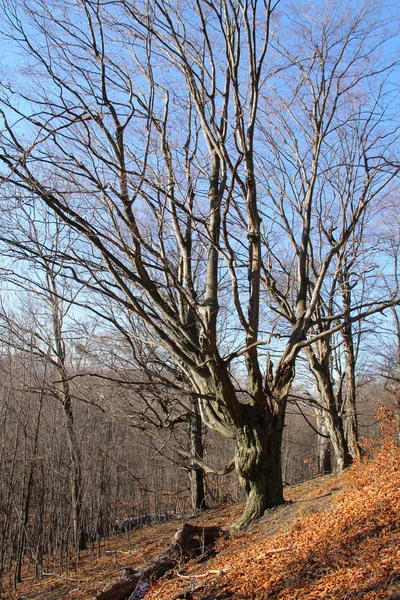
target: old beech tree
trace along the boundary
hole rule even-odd
[[[318,318],[323,286],[372,200],[390,183],[396,171],[383,156],[389,145],[380,143],[382,104],[391,98],[382,93],[376,105],[367,81],[381,75],[383,87],[388,68],[375,62],[384,34],[371,5],[358,8],[335,2],[317,9],[312,19],[282,3],[266,0],[113,1],[87,0],[3,0],[3,33],[23,70],[9,69],[11,57],[4,62],[1,89],[0,181],[3,201],[18,211],[18,202],[33,207],[42,202],[79,235],[65,268],[69,275],[142,321],[147,343],[163,348],[183,369],[198,399],[202,418],[207,425],[236,440],[235,464],[247,496],[246,506],[237,528],[260,516],[266,508],[283,502],[281,447],[287,398],[295,373],[295,361],[301,349],[319,339]],[[321,192],[321,175],[328,177],[323,160],[335,152],[330,140],[343,139],[355,116],[364,122],[358,130],[359,178],[352,197],[344,207],[334,194]],[[307,95],[301,90],[314,77],[309,71],[322,64],[321,48],[290,48],[303,19],[322,32],[322,41],[332,51],[319,73],[321,80]],[[270,313],[271,297],[276,311],[286,319],[277,358],[266,360],[265,350],[276,332]],[[297,177],[268,185],[278,175],[277,144]],[[324,241],[323,226],[330,206],[339,220],[337,233]],[[300,139],[295,131],[305,127],[302,109],[306,108],[313,127]],[[291,120],[295,153],[285,143]],[[290,285],[286,285],[286,264],[291,264]],[[314,255],[316,231],[321,244]],[[282,260],[291,247],[291,263]],[[356,317],[377,308],[371,305]],[[396,135],[388,131],[386,143]]]

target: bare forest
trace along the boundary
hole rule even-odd
[[[37,578],[78,568],[83,551],[100,558],[112,540],[149,525],[208,512],[212,507],[242,502],[228,529],[235,535],[287,500],[287,487],[326,474],[339,475],[368,454],[366,442],[382,436],[377,411],[385,410],[400,425],[399,199],[400,185],[400,66],[399,9],[386,2],[343,0],[291,3],[285,0],[0,0],[0,203],[0,585],[17,590],[28,562]]]

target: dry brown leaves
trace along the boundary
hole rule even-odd
[[[329,499],[329,506],[319,513],[309,509],[315,505],[311,500],[293,524],[285,528],[282,522],[280,531],[268,537],[268,519],[263,520],[264,532],[259,525],[255,530],[224,543],[217,558],[202,567],[191,565],[185,572],[186,577],[192,574],[198,588],[200,574],[204,571],[204,585],[198,592],[194,591],[191,598],[212,600],[226,598],[248,599],[315,600],[323,598],[342,600],[400,598],[400,447],[388,437],[377,448],[369,444],[368,451],[372,458],[354,466],[340,479],[344,488]],[[169,582],[160,582],[146,595],[146,599],[169,600],[187,585],[175,579]],[[327,486],[313,491],[326,498],[335,481],[330,479]],[[213,570],[219,575],[214,577]]]
[[[371,600],[400,598],[400,448],[389,437],[379,445],[365,444],[369,458],[338,477],[324,477],[287,489],[286,496],[291,503],[271,511],[245,533],[218,544],[218,556],[205,563],[193,562],[179,566],[178,572],[158,582],[146,595],[146,600],[170,600],[184,590],[194,590],[185,597],[195,600],[249,599],[268,600],[311,600],[325,598],[336,600]],[[128,537],[120,536],[102,548],[102,557],[96,560],[87,553],[82,559],[78,572],[70,571],[68,579],[55,576],[36,582],[30,569],[24,568],[24,581],[16,594],[3,597],[50,600],[69,599],[89,599],[107,583],[121,574],[124,566],[135,567],[151,559],[165,549],[179,524],[170,522],[135,532]],[[209,511],[191,522],[200,525],[226,525],[238,518],[243,506],[237,505]]]

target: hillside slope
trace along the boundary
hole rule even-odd
[[[169,600],[183,598],[194,600],[260,599],[311,600],[325,598],[341,600],[400,598],[400,448],[389,437],[378,446],[366,448],[371,457],[337,477],[322,477],[286,489],[287,504],[267,512],[263,518],[241,534],[217,542],[216,555],[207,561],[191,560],[178,563],[176,569],[150,587],[145,583],[142,594],[135,595],[135,600]],[[77,572],[71,569],[67,576],[59,576],[52,573],[51,563],[43,580],[34,582],[32,568],[24,568],[24,580],[16,594],[4,593],[3,598],[55,600],[68,599],[90,599],[121,575],[126,567],[138,568],[160,554],[166,547],[180,523],[171,521],[133,532],[104,543],[101,558],[97,559],[85,552]],[[189,522],[204,526],[218,525],[226,527],[236,519],[242,510],[242,504],[207,511]]]
[[[373,455],[372,459],[357,465],[339,478],[326,478],[295,488],[288,494],[294,501],[293,505],[269,512],[262,520],[245,533],[222,544],[216,558],[204,565],[191,564],[170,582],[159,582],[146,596],[146,600],[169,600],[180,597],[195,600],[249,599],[314,600],[325,598],[343,600],[390,598],[400,598],[400,449],[392,440],[387,439],[378,447],[368,449]]]

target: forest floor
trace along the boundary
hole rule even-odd
[[[256,599],[305,600],[327,599],[338,600],[400,599],[400,447],[388,438],[377,447],[369,446],[368,451],[372,458],[365,460],[338,476],[325,476],[285,489],[286,504],[268,512],[244,532],[217,541],[214,555],[206,561],[197,559],[179,562],[174,570],[134,597],[149,600],[171,600],[175,599],[200,600]],[[30,567],[24,566],[23,583],[19,585],[17,594],[3,593],[3,599],[33,600],[92,599],[107,586],[122,576],[126,567],[139,568],[159,555],[169,546],[171,538],[183,521],[174,520],[118,536],[102,545],[100,559],[83,552],[78,570],[71,569],[67,577],[48,574],[40,581],[35,581]],[[227,529],[240,515],[243,504],[216,507],[190,519],[190,523],[206,527],[217,525]]]

